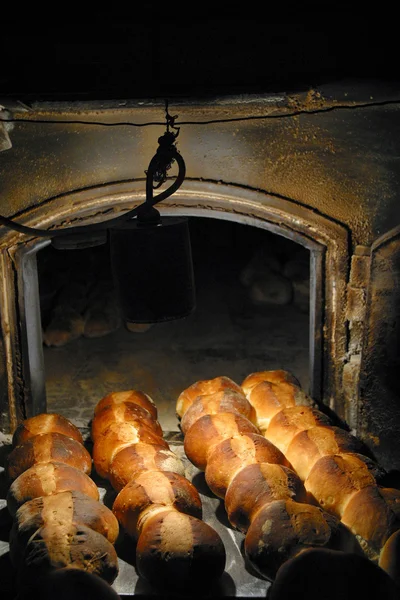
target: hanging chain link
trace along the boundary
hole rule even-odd
[[[168,109],[168,100],[165,100],[166,130],[165,134],[158,139],[159,147],[156,154],[156,158],[153,166],[153,189],[157,189],[167,180],[167,173],[171,168],[175,160],[174,156],[177,151],[175,146],[176,140],[179,134],[180,128],[175,126],[175,121],[179,115],[170,116]],[[177,130],[174,132],[170,131],[170,128]]]

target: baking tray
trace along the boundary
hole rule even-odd
[[[224,544],[226,552],[226,569],[220,580],[197,598],[235,598],[250,599],[265,598],[271,583],[259,577],[245,561],[243,550],[244,535],[232,528],[228,522],[223,502],[212,494],[205,481],[204,474],[193,466],[185,456],[181,434],[172,432],[164,435],[171,448],[181,459],[185,466],[185,475],[197,488],[203,504],[203,520],[218,532]],[[122,598],[147,598],[166,597],[173,598],[192,597],[193,592],[180,594],[166,590],[162,592],[154,588],[138,576],[135,567],[135,544],[128,536],[121,534],[115,546],[119,559],[119,573],[112,586]],[[12,523],[6,505],[7,485],[3,467],[0,467],[0,566],[1,596],[2,600],[12,600],[16,594],[14,583],[15,574],[9,559],[8,535]],[[98,486],[102,502],[111,508],[116,493],[103,479],[97,478],[93,470],[92,477]],[[0,465],[5,465],[5,458],[12,446],[4,443],[0,445]],[[87,431],[82,431],[84,438],[88,440]],[[91,451],[89,440],[86,444]]]

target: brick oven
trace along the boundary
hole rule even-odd
[[[226,249],[225,236],[233,238],[223,270],[239,272],[241,253],[250,259],[249,244],[255,253],[265,238],[270,249],[286,240],[289,249],[301,249],[309,261],[308,306],[300,334],[305,340],[300,378],[307,392],[328,411],[334,412],[344,426],[364,441],[378,461],[387,471],[400,471],[400,387],[398,377],[400,362],[400,152],[400,94],[397,83],[364,78],[337,81],[327,66],[324,80],[314,86],[304,77],[289,85],[290,77],[275,80],[277,91],[257,86],[216,86],[216,93],[202,94],[200,83],[190,95],[177,86],[176,93],[169,94],[169,110],[180,129],[177,146],[186,163],[186,179],[178,191],[157,206],[163,216],[186,216],[194,225],[199,243],[194,252],[198,259],[209,250],[208,263],[202,266],[209,276],[218,260],[218,245],[212,246],[210,236]],[[145,200],[145,170],[155,151],[158,137],[165,131],[165,96],[169,90],[165,76],[159,89],[147,83],[148,97],[132,91],[83,97],[52,94],[21,100],[14,94],[0,100],[0,214],[32,228],[54,229],[100,222],[122,214]],[[43,346],[38,260],[51,241],[0,227],[0,319],[0,432],[11,433],[22,419],[47,410],[55,401],[46,378],[57,354],[48,362],[49,351]],[[228,374],[205,370],[203,378],[220,375],[239,376],[254,363],[255,370],[274,368],[293,370],[293,364],[276,364],[284,354],[267,350],[270,337],[273,349],[280,343],[257,316],[256,306],[249,322],[259,336],[252,346],[247,337],[242,354],[232,351],[232,340],[219,345],[217,333],[209,338],[209,347],[218,346],[218,351],[208,353],[208,360],[225,352],[233,370]],[[207,363],[199,361],[194,343],[187,351],[181,342],[191,367],[187,374],[201,374]],[[152,369],[157,369],[157,359],[151,353],[151,340],[143,344]],[[281,306],[279,316],[289,329],[292,313]],[[162,400],[174,405],[176,390],[172,384]],[[149,377],[140,379],[140,364],[132,381],[149,385]],[[203,293],[212,279],[217,287],[219,274],[199,285]],[[162,70],[159,58],[152,65],[159,76]],[[96,341],[91,339],[90,352],[95,352]],[[296,65],[298,78],[303,66]],[[243,60],[240,73],[247,70]],[[134,350],[140,353],[140,340]],[[217,67],[212,73],[215,84]]]
[[[397,106],[392,92],[337,87],[312,90],[306,93],[222,98],[211,102],[177,101],[170,109],[180,114],[179,150],[187,162],[187,177],[180,191],[159,205],[164,213],[235,221],[289,238],[310,252],[310,393],[338,414],[352,430],[364,438],[386,467],[395,468],[399,459],[398,433],[399,406],[395,376],[398,357],[398,226],[396,163]],[[59,103],[39,102],[29,109],[16,105],[3,108],[3,135],[10,140],[1,155],[2,212],[32,226],[46,228],[98,221],[120,213],[144,199],[144,172],[163,127],[164,103],[130,102],[121,107],[118,103]],[[34,414],[45,407],[40,325],[36,294],[35,253],[46,243],[3,228],[2,233],[2,427],[12,429],[23,415]],[[146,123],[161,123],[153,126],[139,127]]]

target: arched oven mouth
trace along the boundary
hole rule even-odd
[[[348,259],[347,232],[345,228],[313,211],[294,202],[237,186],[208,182],[189,180],[172,197],[159,205],[161,215],[224,220],[258,228],[293,241],[309,251],[310,263],[309,342],[309,393],[317,402],[321,402],[347,420],[349,426],[356,425],[357,408],[353,405],[347,409],[340,405],[341,396],[334,391],[339,389],[345,338],[344,307],[341,302],[341,291],[345,290]],[[9,402],[9,415],[3,415],[4,425],[12,429],[20,419],[46,410],[47,406],[37,262],[37,253],[49,244],[48,240],[35,239],[13,232],[6,232],[2,240],[1,269],[4,283],[1,299],[1,309],[5,351],[7,358],[7,375]],[[38,206],[22,217],[22,222],[35,227],[49,227],[91,223],[121,214],[144,200],[142,182],[117,184],[78,192]]]

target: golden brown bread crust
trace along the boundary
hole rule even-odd
[[[34,524],[39,523],[39,528],[46,525],[55,524],[59,521],[66,522],[79,522],[93,530],[103,534],[113,545],[118,537],[119,529],[118,522],[113,513],[106,505],[76,490],[72,490],[36,498],[23,504],[18,510],[14,518],[16,524],[20,528],[30,529]]]
[[[91,439],[95,442],[98,437],[105,432],[108,427],[114,423],[123,423],[136,422],[140,421],[161,437],[163,436],[163,431],[158,421],[152,417],[150,413],[139,405],[131,402],[125,402],[117,405],[107,406],[97,411],[92,421],[91,428]]]
[[[52,526],[74,524],[78,523],[96,531],[106,537],[110,543],[114,544],[118,536],[119,530],[118,522],[112,511],[105,505],[77,491],[66,491],[46,496],[36,498],[23,504],[16,512],[9,539],[10,545],[10,557],[14,566],[18,566],[30,537],[39,529],[46,526]]]
[[[161,445],[169,449],[168,443],[161,437],[155,433],[139,420],[128,423],[114,423],[107,428],[104,432],[97,437],[93,447],[93,461],[96,471],[100,477],[107,479],[109,475],[110,466],[113,459],[117,452],[128,446],[141,442],[152,444]]]
[[[285,468],[291,476],[290,484],[282,466],[280,477],[260,477],[260,468],[277,470],[278,466],[266,459],[258,464],[254,453],[234,449],[231,445],[246,438],[241,434],[233,434],[229,428],[216,426],[218,419],[227,418],[217,405],[200,393],[196,401],[182,393],[177,411],[185,437],[184,448],[190,461],[205,472],[205,478],[209,487],[214,494],[223,499],[231,524],[246,534],[245,549],[247,558],[261,575],[273,579],[279,566],[289,558],[313,546],[362,553],[361,544],[365,550],[368,544],[376,550],[377,555],[390,534],[399,527],[397,512],[390,505],[397,505],[399,492],[388,491],[377,493],[379,480],[385,472],[364,453],[365,447],[361,441],[346,431],[332,425],[331,421],[301,389],[298,381],[286,371],[253,373],[242,382],[242,389],[255,410],[259,429],[284,455],[288,465],[292,463],[305,481],[305,486],[291,469]],[[400,537],[394,536],[390,552],[398,555]],[[233,419],[237,413],[237,408],[227,405],[226,413]],[[308,503],[310,499],[319,504],[321,508]],[[346,508],[346,520],[339,522]],[[351,523],[351,531],[344,523]],[[371,557],[371,550],[367,548],[367,554]]]
[[[13,518],[16,512],[21,505],[35,498],[65,491],[75,490],[87,495],[95,500],[99,500],[99,492],[97,486],[91,478],[80,470],[69,465],[52,461],[48,463],[40,463],[33,466],[19,476],[11,485],[8,491],[7,498],[7,506],[9,512]]]
[[[121,450],[115,454],[110,466],[109,473],[109,479],[112,486],[115,490],[119,491],[140,471],[152,470],[171,471],[183,476],[185,475],[185,468],[183,462],[175,453],[161,445],[150,444],[139,442]]]
[[[255,377],[249,376],[242,385],[247,397],[256,409],[259,427],[266,437],[281,450],[303,481],[309,498],[347,525],[368,557],[376,562],[380,555],[382,547],[390,534],[400,526],[396,512],[393,508],[398,500],[398,492],[384,492],[377,486],[385,471],[370,459],[363,443],[346,431],[332,425],[328,417],[316,409],[311,403],[305,402],[305,408],[300,406],[303,402],[290,397],[290,393],[284,398],[279,398],[272,384],[266,383],[258,383],[257,373]],[[242,525],[243,531],[251,520],[246,512]],[[276,384],[276,389],[283,384]],[[233,503],[233,496],[228,498]],[[290,386],[285,384],[288,392]]]
[[[199,396],[186,411],[182,418],[180,425],[183,433],[186,434],[188,430],[195,421],[207,414],[216,414],[222,412],[234,412],[240,414],[248,419],[254,424],[256,424],[256,414],[254,409],[250,403],[243,394],[229,388],[212,394]]]
[[[307,494],[299,477],[290,469],[283,465],[267,463],[250,464],[240,470],[229,485],[225,498],[225,508],[231,525],[242,532],[246,533],[254,517],[262,507],[276,500],[284,500],[291,499],[301,503],[307,503]]]
[[[363,448],[362,442],[345,430],[338,427],[330,426],[316,426],[309,429],[299,432],[292,440],[285,455],[299,476],[303,481],[307,478],[312,468],[319,458],[326,455],[346,453],[357,453],[362,454]]]
[[[292,558],[307,548],[316,547],[324,547],[351,552],[362,552],[355,538],[345,526],[336,518],[318,507],[308,504],[299,503],[292,500],[278,500],[265,505],[255,516],[247,532],[245,539],[245,555],[247,559],[259,574],[271,580],[275,578],[277,571],[288,559]]]
[[[212,379],[197,381],[181,392],[177,400],[176,407],[176,415],[181,419],[187,410],[199,396],[212,394],[227,389],[231,389],[239,393],[243,393],[241,387],[228,377],[224,376],[220,376]]]
[[[247,395],[249,401],[255,409],[257,416],[257,422],[258,426],[262,432],[265,432],[272,418],[284,408],[297,405],[296,404],[293,394],[287,393],[283,394],[279,385],[266,381],[262,381],[250,389]]]
[[[81,470],[85,473],[89,475],[92,468],[92,460],[90,454],[82,444],[71,438],[59,433],[53,432],[35,435],[15,447],[8,456],[7,463],[7,475],[10,481],[12,481],[29,468],[38,463],[43,463],[55,461],[65,463]]]
[[[344,478],[336,485],[335,478],[329,471],[320,477],[313,472],[320,462],[337,454],[338,462],[346,462],[346,475],[354,489],[349,494],[366,485],[374,485],[383,472],[366,456],[362,455],[363,444],[344,430],[332,426],[329,417],[317,409],[315,404],[286,371],[254,373],[246,379],[242,388],[257,414],[257,423],[266,439],[274,445],[286,459],[286,465],[291,465],[289,456],[293,458],[304,478],[316,487],[305,487],[298,476],[286,466],[289,476],[281,470],[280,476],[260,477],[260,464],[267,470],[277,469],[279,460],[264,457],[258,465],[255,452],[245,448],[243,432],[236,434],[220,421],[237,418],[236,408],[229,406],[226,413],[218,412],[219,407],[207,409],[201,395],[188,407],[181,403],[182,413],[181,428],[185,435],[184,448],[188,459],[198,468],[205,471],[206,482],[215,495],[225,500],[225,506],[231,524],[246,534],[247,558],[261,575],[274,578],[274,567],[278,568],[286,551],[278,534],[272,537],[272,556],[266,556],[264,550],[266,533],[280,531],[276,519],[291,521],[290,529],[292,537],[284,560],[312,545],[362,552],[355,536],[340,520],[341,513],[330,507],[331,513],[309,503],[309,501],[335,503],[335,492],[339,498],[343,491],[343,507],[348,500]],[[258,531],[255,525],[273,504],[275,513],[261,523]],[[326,541],[317,538],[323,530],[323,522],[329,534]],[[286,518],[281,508],[279,517],[276,502],[284,502]],[[318,485],[322,485],[324,496],[313,493],[319,490]],[[235,443],[244,447],[232,448]],[[293,441],[289,454],[287,449]],[[331,493],[325,493],[325,486]]]
[[[351,497],[358,491],[368,486],[376,484],[376,479],[382,473],[377,464],[367,457],[359,454],[338,454],[323,456],[316,462],[305,482],[305,487],[308,492],[322,508],[337,517],[341,518]]]
[[[342,514],[342,522],[355,534],[367,556],[372,560],[377,562],[382,548],[391,534],[400,528],[400,490],[380,487],[376,485],[371,485],[359,490],[351,498]]]
[[[36,531],[27,544],[20,570],[19,575],[25,586],[32,584],[40,577],[53,570],[67,567],[80,569],[99,576],[111,584],[115,579],[118,573],[118,559],[114,547],[104,536],[80,524],[78,525],[70,525],[46,526]]]
[[[202,564],[208,565],[207,580],[221,576],[225,563],[225,550],[219,535],[210,527],[201,521],[202,505],[198,491],[184,476],[184,464],[169,448],[168,443],[148,426],[147,420],[135,409],[132,421],[125,417],[128,405],[126,399],[116,407],[98,408],[92,423],[92,436],[94,440],[93,459],[97,473],[104,478],[108,478],[115,489],[120,490],[113,504],[113,513],[128,535],[136,540],[136,567],[140,575],[156,585],[169,589],[193,584]],[[204,570],[198,582],[206,580]],[[104,420],[99,428],[98,424],[100,419]],[[181,551],[184,545],[185,553]]]
[[[247,397],[251,390],[253,388],[257,385],[262,382],[281,383],[287,383],[292,384],[298,387],[301,387],[300,383],[294,375],[288,371],[282,370],[266,370],[249,374],[242,382],[241,387],[246,396]]]
[[[123,404],[127,402],[137,404],[148,411],[154,419],[158,419],[158,412],[155,404],[152,398],[144,392],[137,390],[129,390],[127,391],[112,392],[101,399],[97,404],[94,410],[95,415],[105,407],[116,406]]]
[[[215,446],[208,457],[205,473],[205,477],[207,484],[213,493],[220,498],[224,498],[228,487],[232,480],[239,471],[250,464],[265,462],[279,464],[289,467],[290,465],[282,453],[272,444],[261,435],[252,433],[235,436],[224,440]]]
[[[252,387],[247,396],[249,401],[254,408],[257,416],[257,424],[261,431],[265,433],[273,417],[279,412],[285,408],[297,406],[309,406],[314,407],[314,403],[303,391],[300,387],[288,382],[271,383],[267,381],[263,381]]]
[[[176,588],[196,591],[205,585],[210,592],[210,586],[223,574],[226,561],[225,549],[221,539],[217,532],[204,522],[190,515],[184,514],[172,509],[165,509],[148,518],[145,523],[137,543],[136,560],[136,565],[139,575],[162,590]]]
[[[52,413],[43,413],[27,419],[17,427],[13,435],[12,444],[14,446],[18,445],[38,434],[55,432],[63,434],[83,444],[83,440],[82,435],[77,427],[71,423],[68,419],[58,414]]]
[[[265,433],[265,437],[271,441],[276,446],[286,455],[287,450],[294,437],[300,432],[311,428],[318,425],[331,425],[330,419],[323,413],[316,409],[304,406],[297,406],[283,409],[272,418],[268,427]]]
[[[113,504],[113,511],[118,520],[123,526],[127,534],[137,539],[144,522],[142,518],[139,524],[138,522],[147,508],[155,506],[172,508],[179,512],[185,513],[201,519],[202,515],[202,503],[197,489],[184,477],[175,473],[160,471],[144,471],[139,473],[120,491]]]
[[[189,460],[198,468],[204,471],[207,464],[208,457],[215,446],[222,441],[231,437],[242,434],[251,433],[259,434],[259,430],[247,419],[240,414],[228,413],[218,413],[214,415],[206,415],[197,420],[188,431],[184,439],[184,450]]]

